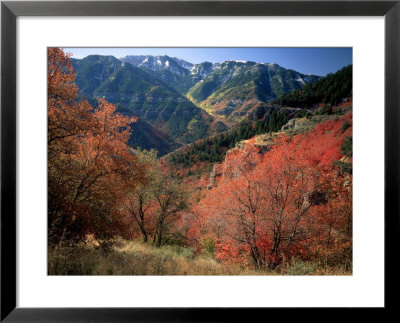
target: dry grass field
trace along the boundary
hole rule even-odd
[[[48,275],[55,275],[351,275],[351,272],[339,267],[334,268],[315,263],[306,263],[299,260],[293,261],[291,265],[283,268],[279,271],[268,271],[254,270],[235,265],[222,264],[209,255],[196,255],[194,250],[186,247],[170,246],[155,247],[151,245],[135,241],[117,240],[110,249],[104,250],[91,244],[82,244],[77,247],[61,247],[48,249]]]

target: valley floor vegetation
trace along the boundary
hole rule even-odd
[[[313,102],[313,109],[302,108],[273,110],[268,119],[249,120],[219,135],[199,140],[159,159],[155,150],[144,150],[128,145],[132,126],[138,119],[118,111],[117,106],[100,97],[95,106],[80,98],[70,57],[58,48],[48,48],[48,275],[352,275],[352,123],[351,100],[346,86],[334,83],[331,75],[327,78],[331,87],[340,86],[338,92],[330,90],[329,95],[335,102],[330,105],[328,96],[320,98],[309,85],[305,92],[297,91],[275,101],[282,104],[297,102]],[[308,92],[316,94],[310,99],[297,99]],[[318,92],[326,88],[321,80],[316,84]],[[338,76],[344,78],[350,73],[347,69]]]

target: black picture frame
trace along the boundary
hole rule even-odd
[[[398,254],[398,243],[395,238],[399,236],[399,214],[400,146],[399,142],[400,96],[400,1],[267,1],[103,1],[99,2],[87,1],[60,2],[56,1],[5,1],[1,3],[1,286],[1,322],[134,322],[239,321],[254,321],[258,315],[266,315],[265,311],[283,312],[290,309],[198,308],[62,308],[57,309],[43,308],[16,308],[16,271],[16,144],[17,127],[16,118],[16,21],[18,16],[385,16],[385,186],[385,307],[374,312],[381,320],[382,310],[396,310],[396,304],[394,292],[399,282],[395,264]],[[331,310],[327,309],[331,315],[337,315]]]

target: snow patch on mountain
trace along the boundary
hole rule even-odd
[[[176,74],[185,75],[183,74],[188,74],[193,65],[185,60],[177,58],[172,58],[166,55],[160,55],[156,56],[148,55],[145,56],[141,55],[128,55],[120,58],[123,62],[127,62],[135,66],[144,68],[149,69],[153,71],[157,71],[167,69]]]
[[[295,79],[295,80],[300,83],[304,85],[306,84],[304,80],[303,80],[299,75],[297,79]]]

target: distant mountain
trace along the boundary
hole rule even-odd
[[[126,62],[146,70],[154,76],[165,81],[170,86],[183,95],[194,85],[209,74],[213,69],[213,64],[209,62],[206,62],[198,64],[193,64],[181,59],[165,55],[159,56],[137,56],[129,55],[121,58],[121,61]]]
[[[196,84],[188,91],[187,95],[193,102],[212,114],[234,119],[239,119],[252,109],[263,103],[272,101],[281,95],[300,88],[306,84],[316,82],[319,78],[318,76],[302,74],[293,70],[287,69],[275,64],[264,64],[252,62],[234,61],[227,61],[215,65],[212,72]]]
[[[146,149],[156,148],[163,154],[183,144],[218,133],[239,122],[261,104],[269,102],[306,84],[312,84],[318,80],[318,76],[304,74],[273,64],[242,61],[226,61],[222,63],[204,62],[196,65],[181,59],[164,55],[159,56],[129,55],[118,59],[112,56],[91,55],[83,59],[71,59],[76,73],[76,82],[79,88],[79,96],[88,99],[93,102],[102,97],[118,105],[118,111],[128,115],[138,116],[141,121],[134,126],[137,138],[131,138],[131,143]]]
[[[216,66],[213,63],[209,62],[204,62],[202,63],[193,65],[190,70],[190,71],[192,75],[196,75],[202,78],[206,77],[210,74],[212,73]]]
[[[170,57],[166,55],[158,56],[153,56],[149,55],[145,56],[138,56],[128,55],[121,58],[120,60],[131,64],[135,66],[154,71],[158,71],[166,69],[170,71],[175,74],[186,75],[193,65],[190,63],[182,59],[174,58]]]
[[[112,56],[91,55],[81,59],[72,59],[73,66],[76,73],[76,82],[79,88],[79,94],[88,98],[92,98],[94,96],[94,92],[102,83],[108,79],[114,74],[118,67],[122,66],[122,61]]]
[[[149,123],[160,131],[176,140],[184,142],[191,142],[207,135],[213,118],[160,79],[142,69],[116,59],[103,56],[93,55],[80,60],[72,60],[77,75],[76,82],[80,90],[80,96],[92,99],[104,98],[113,103],[118,104],[118,110],[129,115],[134,115]]]
[[[146,70],[155,77],[164,81],[178,92],[186,96],[193,102],[212,114],[233,119],[240,119],[250,110],[262,102],[269,102],[284,94],[300,88],[304,85],[316,82],[320,76],[302,74],[293,70],[284,68],[276,64],[270,63],[258,63],[247,61],[227,61],[220,63],[205,62],[198,64],[193,64],[181,59],[164,55],[157,56],[129,55],[121,58],[121,60]]]

